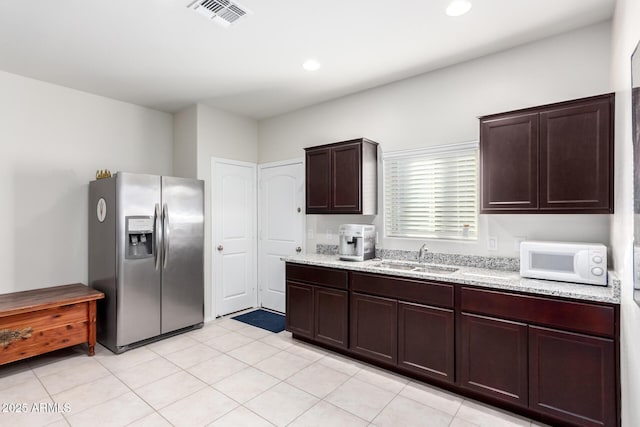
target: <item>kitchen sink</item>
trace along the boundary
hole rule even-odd
[[[414,269],[414,271],[415,271],[438,274],[449,274],[457,271],[460,269],[453,267],[449,267],[430,265],[425,265],[423,266],[419,266]]]
[[[416,265],[400,263],[396,262],[386,261],[382,261],[376,265],[376,267],[383,268],[399,270],[403,270],[410,271],[416,268]]]
[[[404,262],[386,261],[382,261],[374,265],[375,267],[393,270],[408,271],[420,272],[436,274],[450,274],[455,272],[459,270],[459,268],[434,265],[415,263]]]

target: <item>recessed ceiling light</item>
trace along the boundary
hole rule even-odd
[[[453,0],[449,5],[446,10],[446,15],[454,17],[460,16],[470,11],[472,5],[470,1],[466,0]]]
[[[319,69],[321,65],[318,61],[312,59],[305,61],[302,65],[303,68],[308,71],[315,71]]]

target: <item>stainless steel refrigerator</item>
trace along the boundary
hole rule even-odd
[[[119,353],[154,340],[202,326],[204,317],[204,188],[203,181],[190,179],[118,172],[110,178],[90,182],[89,223],[89,286],[104,292],[105,298],[98,306],[97,333],[98,341],[113,352]]]

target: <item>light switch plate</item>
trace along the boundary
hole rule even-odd
[[[307,230],[307,239],[311,240],[315,238],[314,234],[314,230],[311,228]]]
[[[489,236],[488,239],[487,249],[490,251],[497,251],[498,249],[498,238],[494,236]]]

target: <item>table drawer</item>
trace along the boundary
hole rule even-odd
[[[515,294],[463,287],[461,291],[461,311],[487,315],[560,328],[570,330],[611,337],[615,336],[615,312],[614,307],[587,303],[557,300],[549,298]]]

